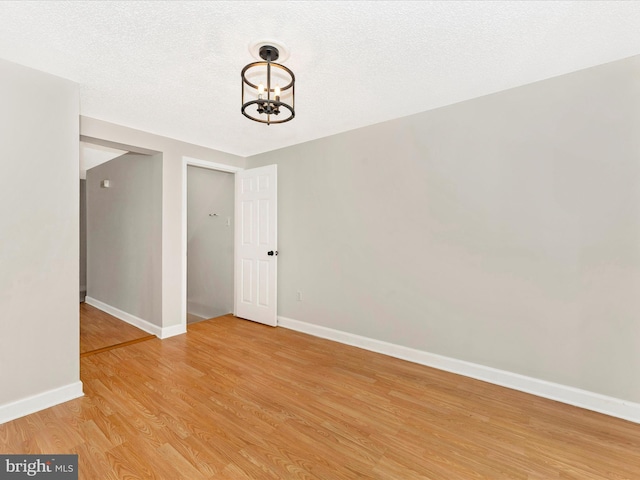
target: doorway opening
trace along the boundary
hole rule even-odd
[[[161,232],[162,153],[150,151],[81,136],[80,261],[80,349],[81,357],[146,339],[154,338],[160,324],[160,272],[155,266],[160,264]]]
[[[223,172],[234,173],[234,200],[235,220],[234,236],[233,315],[239,317],[273,326],[277,324],[277,165],[270,165],[249,169],[205,161],[183,156],[182,187],[182,233],[181,318],[179,329],[186,332],[187,320],[187,172],[188,166],[195,166]]]
[[[242,171],[241,167],[215,163],[185,156],[182,160],[182,239],[181,328],[185,329],[188,324],[234,312],[233,303],[235,292],[233,265],[234,260],[235,224],[235,173]],[[214,189],[220,187],[218,192],[207,192],[207,188]],[[205,265],[195,263],[199,258]]]
[[[191,165],[187,165],[187,172],[187,324],[217,317],[233,313],[234,293],[234,177],[232,173]]]
[[[80,207],[80,249],[79,296],[80,304],[85,301],[87,286],[87,259],[86,255],[87,251],[86,196],[86,181],[87,171],[93,168],[116,158],[127,153],[127,150],[117,149],[101,145],[95,144],[90,141],[86,141],[81,138],[80,143],[79,161],[80,197],[79,201]]]

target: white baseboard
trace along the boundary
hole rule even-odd
[[[89,296],[87,296],[85,302],[113,316],[147,332],[156,336],[161,339],[165,339],[174,336],[186,333],[186,325],[182,324],[166,327],[160,327],[140,318],[123,311]]]
[[[278,326],[349,345],[442,370],[458,374],[549,399],[638,423],[640,423],[640,404],[572,387],[485,366],[365,337],[284,317],[278,317]]]
[[[159,336],[160,339],[164,339],[186,333],[187,332],[186,325],[182,324],[178,324],[180,325],[176,325],[168,327],[163,327]]]
[[[83,396],[83,386],[81,381],[79,381],[68,385],[44,392],[4,405],[0,405],[0,424],[31,414],[36,412]]]
[[[121,320],[149,333],[160,337],[162,328],[147,321],[123,311],[117,308],[100,301],[89,296],[86,296],[85,303],[95,307]]]

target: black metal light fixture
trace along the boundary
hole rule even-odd
[[[259,50],[259,56],[264,60],[246,65],[241,72],[242,86],[242,114],[246,117],[257,122],[264,123],[268,125],[288,122],[295,117],[295,77],[292,71],[283,65],[273,62],[280,57],[278,48],[271,45],[262,45]]]

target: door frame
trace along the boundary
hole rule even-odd
[[[229,165],[183,156],[182,159],[182,209],[181,258],[182,267],[181,272],[181,319],[180,325],[186,332],[187,320],[187,187],[187,166],[194,166],[222,172],[234,174],[245,169],[240,167]],[[231,313],[235,314],[235,297],[236,293],[235,268],[234,269],[234,278],[232,278],[234,289],[234,311]],[[234,229],[234,245],[235,243],[235,227]]]

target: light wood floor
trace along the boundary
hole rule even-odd
[[[81,356],[84,356],[111,348],[118,345],[125,345],[155,337],[148,333],[114,317],[86,303],[80,303],[80,350]]]
[[[191,325],[187,334],[163,340],[156,339],[81,358],[81,374],[86,396],[0,426],[0,453],[79,453],[80,479],[328,479],[440,480],[497,479],[640,479],[640,425],[350,347],[280,328],[272,328],[227,316]]]

